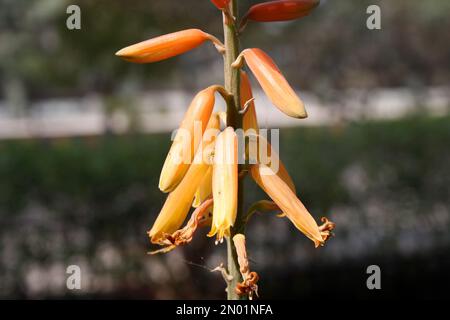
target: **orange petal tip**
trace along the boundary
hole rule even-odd
[[[239,56],[236,62],[243,58],[254,75],[271,102],[279,109],[288,116],[301,119],[307,117],[307,113],[303,102],[289,84],[275,63],[262,49],[253,48],[251,49],[245,49]]]

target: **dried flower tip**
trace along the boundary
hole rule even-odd
[[[259,279],[258,273],[254,272],[250,272],[248,278],[244,279],[242,282],[237,284],[235,290],[236,293],[240,296],[248,295],[249,299],[253,301],[253,295],[259,296],[258,293],[258,287],[257,283]]]
[[[242,234],[236,234],[233,238],[233,242],[235,246],[238,258],[238,262],[240,267],[240,271],[243,277],[244,278],[248,276],[249,272],[249,264],[246,250],[245,241],[245,236]]]
[[[254,292],[258,297],[258,288],[257,284],[259,277],[256,272],[250,272],[249,265],[246,248],[245,240],[245,236],[242,234],[236,234],[233,238],[233,242],[235,246],[238,258],[238,262],[240,267],[240,272],[242,276],[243,280],[242,282],[237,284],[236,288],[236,293],[241,296],[244,295],[248,295],[251,300]]]
[[[335,223],[334,223],[330,221],[325,217],[322,217],[321,220],[324,223],[318,227],[325,243],[330,237],[334,236],[334,233],[332,233],[332,229],[333,231],[335,227]]]
[[[199,226],[201,226],[202,221],[207,218],[209,211],[213,204],[213,199],[208,199],[201,204],[192,214],[191,217],[185,227],[176,231],[172,234],[163,233],[163,237],[158,240],[159,245],[165,246],[166,247],[152,252],[150,254],[164,253],[168,252],[174,249],[179,246],[185,245],[192,241],[195,232]]]

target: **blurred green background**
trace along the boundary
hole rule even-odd
[[[146,103],[151,109],[155,91],[174,90],[191,96],[206,86],[223,81],[221,60],[212,46],[205,46],[181,57],[151,65],[133,65],[117,59],[113,53],[125,46],[154,36],[196,26],[221,38],[221,14],[206,0],[102,0],[96,1],[0,0],[0,137],[0,209],[0,298],[224,298],[224,283],[219,274],[207,271],[225,261],[225,245],[215,246],[204,230],[198,232],[192,244],[162,256],[150,256],[145,254],[152,249],[146,235],[166,197],[157,188],[160,170],[170,144],[170,130],[143,129],[138,100],[143,94],[150,94]],[[450,44],[447,33],[450,28],[450,1],[327,0],[307,18],[292,23],[250,24],[242,38],[243,47],[261,47],[274,58],[292,85],[313,95],[334,119],[317,125],[281,128],[280,137],[281,155],[298,188],[298,195],[317,219],[324,215],[337,223],[336,236],[318,250],[286,220],[267,215],[257,215],[248,227],[248,248],[252,268],[262,276],[260,294],[265,298],[343,298],[442,297],[442,283],[449,283],[450,250]],[[39,114],[45,119],[55,112],[45,107],[63,99],[81,100],[93,97],[100,103],[102,115],[102,130],[93,134],[45,135],[34,129],[17,134],[11,121],[31,119]],[[398,112],[395,107],[373,117],[370,101],[376,100],[380,88],[408,94],[408,111],[393,119],[389,114]],[[374,293],[366,288],[366,267],[372,264],[380,265],[382,272],[382,290]],[[372,31],[366,28],[366,7],[376,3],[382,8],[382,30]],[[82,290],[71,291],[66,288],[66,266],[79,265],[82,271]],[[82,30],[66,29],[66,9],[69,4],[79,4],[82,14]],[[246,207],[265,196],[253,182],[247,181]],[[112,124],[118,111],[125,115],[127,127],[119,131]],[[241,12],[258,1],[240,0]],[[354,103],[356,110],[349,108],[349,95],[357,91]],[[315,121],[313,116],[301,122]]]

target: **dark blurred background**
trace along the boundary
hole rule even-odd
[[[217,245],[201,230],[190,245],[161,256],[146,255],[152,248],[146,235],[166,197],[157,188],[160,170],[170,144],[170,132],[175,128],[194,93],[207,86],[222,82],[222,61],[212,46],[206,45],[183,56],[152,65],[132,65],[113,56],[117,49],[161,34],[196,27],[222,38],[221,16],[208,0],[70,0],[0,0],[0,298],[98,298],[187,299],[224,297],[224,283],[219,274],[208,271],[225,261],[225,245]],[[290,23],[250,24],[242,38],[242,47],[260,47],[271,55],[294,87],[304,96],[311,117],[293,122],[272,107],[254,81],[258,116],[262,127],[281,127],[280,140],[281,156],[296,183],[299,196],[317,219],[325,215],[336,223],[335,237],[318,250],[286,220],[259,214],[249,223],[247,240],[252,269],[261,274],[260,295],[265,298],[342,298],[449,297],[444,290],[450,283],[450,44],[448,36],[450,4],[449,0],[328,0],[324,0],[309,17]],[[76,264],[82,269],[82,290],[73,291],[66,289],[66,266]],[[379,264],[382,274],[382,291],[369,291],[366,286],[366,267]],[[76,3],[81,9],[81,30],[66,29],[66,7]],[[382,30],[368,30],[366,8],[373,3],[381,7]],[[246,207],[265,196],[252,181],[246,182]],[[240,0],[241,13],[257,1]]]

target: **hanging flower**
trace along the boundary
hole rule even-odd
[[[166,233],[163,234],[163,237],[158,240],[158,244],[164,246],[163,248],[152,252],[150,254],[165,253],[169,252],[179,246],[185,245],[191,242],[193,238],[194,234],[198,227],[206,224],[209,220],[210,208],[212,207],[213,201],[212,199],[207,199],[200,205],[196,209],[192,214],[190,218],[185,227],[176,231],[172,234]]]
[[[145,41],[129,46],[118,51],[116,55],[130,62],[137,63],[151,63],[163,60],[185,53],[199,46],[208,40],[213,42],[217,46],[223,46],[218,39],[213,36],[198,29],[190,29],[164,35]]]
[[[212,226],[208,236],[213,236],[217,234],[217,240],[221,242],[224,236],[230,236],[230,229],[234,224],[236,218],[237,210],[238,182],[238,163],[237,158],[238,154],[237,143],[237,137],[232,127],[228,127],[224,131],[220,133],[216,140],[214,160],[213,168],[212,185],[214,202]]]
[[[215,104],[215,85],[199,92],[192,101],[181,123],[165,161],[160,175],[159,186],[160,190],[164,192],[170,192],[180,183],[187,171],[192,161],[201,139],[194,139],[199,132],[203,135]]]
[[[213,169],[211,163],[200,185],[197,189],[195,193],[194,200],[192,205],[195,209],[199,206],[207,199],[212,195],[212,173]],[[203,137],[206,141],[210,141],[218,135],[220,126],[220,118],[218,113],[214,113],[211,117],[204,135]],[[203,161],[207,162],[207,159],[203,159]]]
[[[158,243],[160,238],[166,233],[172,233],[180,227],[188,214],[196,190],[200,184],[208,168],[208,164],[203,163],[201,164],[192,164],[187,172],[185,177],[177,187],[176,189],[169,194],[153,226],[149,232],[149,235],[153,243]]]
[[[242,51],[234,64],[234,67],[238,67],[242,64],[244,59],[247,64],[271,102],[283,112],[289,116],[296,118],[306,118],[307,114],[303,103],[293,90],[271,58],[260,49],[255,48]]]
[[[222,265],[210,271],[220,271],[227,284],[228,297],[234,299],[247,296],[251,299],[258,294],[258,274],[250,269],[245,236],[241,232],[255,212],[276,212],[279,217],[286,217],[317,246],[322,245],[333,235],[334,223],[323,217],[320,227],[296,195],[296,188],[284,165],[263,135],[263,130],[259,128],[251,85],[247,74],[242,70],[232,70],[242,66],[245,62],[272,103],[286,115],[296,118],[306,118],[307,114],[303,103],[270,57],[260,49],[247,49],[241,52],[234,63],[230,61],[239,50],[239,36],[248,21],[264,22],[293,20],[307,15],[319,4],[319,0],[283,0],[264,2],[251,7],[238,26],[238,0],[211,0],[223,18],[224,35],[226,47],[215,37],[198,29],[189,29],[164,35],[126,47],[118,51],[115,55],[134,63],[153,63],[183,54],[198,47],[209,40],[225,59],[225,87],[215,85],[201,91],[193,99],[176,133],[160,174],[159,188],[168,195],[160,212],[148,233],[151,242],[163,247],[151,253],[167,252],[191,242],[197,229],[203,226],[210,226],[209,237],[216,236],[216,244],[228,236],[230,265],[239,265],[239,273],[235,267],[227,271]],[[243,199],[243,190],[239,190],[239,179],[243,179],[250,173],[255,181],[268,195],[272,200],[260,200],[251,205],[246,214],[240,212]],[[226,100],[227,112],[213,113],[216,91]],[[242,166],[238,164],[238,136],[242,126],[244,130],[243,139]],[[191,208],[195,208],[187,222],[181,229]],[[221,120],[229,127],[220,132]],[[242,275],[242,281],[236,281]]]
[[[314,219],[302,203],[297,197],[295,193],[289,185],[285,182],[285,178],[282,178],[279,173],[272,171],[270,167],[262,164],[252,166],[251,171],[252,176],[255,181],[269,196],[287,217],[292,221],[295,226],[314,242],[316,247],[324,244],[325,240],[329,238],[321,233],[322,232]]]
[[[249,19],[251,21],[262,22],[286,21],[300,18],[309,15],[310,12],[320,4],[320,0],[280,0],[274,1],[265,2],[252,6],[243,18],[241,25],[245,25]]]
[[[294,194],[296,193],[296,189],[295,185],[284,164],[277,153],[269,142],[263,136],[259,135],[258,138],[258,143],[259,153],[258,164],[266,165],[260,169],[264,175],[276,173],[287,186],[291,189]],[[261,149],[264,149],[265,151],[261,153]],[[268,168],[266,171],[266,167]]]
[[[184,177],[179,184],[168,196],[154,224],[148,233],[153,243],[160,243],[161,239],[165,239],[165,234],[171,234],[180,228],[188,213],[192,203],[195,193],[201,184],[212,162],[211,159],[214,152],[215,140],[204,137],[202,141],[202,147],[197,152],[193,162],[189,167]],[[216,117],[212,117],[208,125],[209,129],[213,127],[217,124]]]

